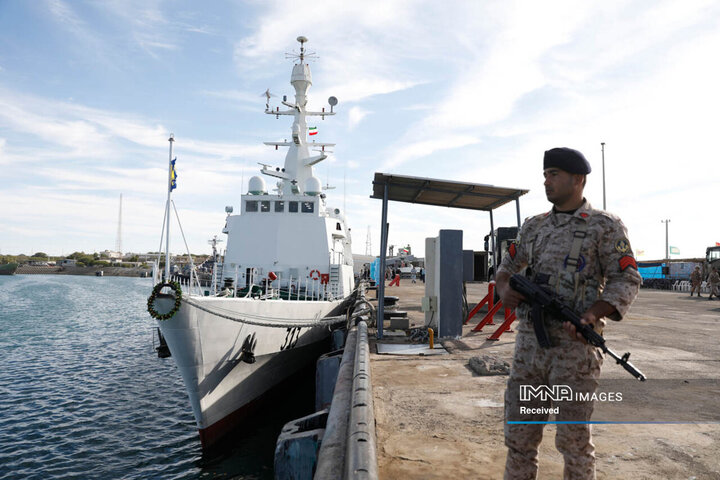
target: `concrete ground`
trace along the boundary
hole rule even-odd
[[[605,335],[608,346],[620,354],[632,351],[631,361],[649,378],[647,382],[637,382],[619,366],[606,358],[601,380],[631,387],[635,394],[626,394],[623,402],[616,405],[597,404],[594,419],[631,421],[686,422],[671,424],[593,424],[598,479],[720,479],[720,460],[717,454],[720,443],[720,347],[717,340],[720,329],[720,302],[669,291],[642,290],[638,298],[623,322],[609,322]],[[486,327],[481,333],[471,331],[485,313],[474,317],[463,330],[462,339],[442,342],[450,353],[442,356],[378,355],[371,344],[372,380],[377,431],[379,472],[382,479],[502,479],[506,454],[503,432],[503,398],[507,376],[477,376],[467,365],[471,357],[486,355],[511,362],[514,346],[514,334],[506,331],[496,343],[486,340],[496,327]],[[563,459],[554,446],[555,426],[547,425],[540,451],[540,479],[562,479]],[[413,325],[422,326],[425,318],[419,307],[425,286],[404,280],[401,287],[386,287],[386,294],[399,296],[401,309],[409,312]],[[486,295],[487,284],[468,284],[468,301],[471,307]],[[384,342],[408,342],[407,338],[393,336],[386,321]]]

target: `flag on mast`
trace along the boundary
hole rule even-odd
[[[309,130],[308,134],[312,136],[312,135],[316,135],[318,132],[317,127],[309,127],[308,132]]]
[[[177,187],[176,183],[177,175],[175,167],[175,165],[177,158],[171,160],[171,165],[170,186],[170,192],[176,188]]]

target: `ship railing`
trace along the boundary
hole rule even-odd
[[[238,266],[226,272],[217,265],[213,267],[211,286],[213,296],[229,296],[235,298],[257,298],[263,300],[279,299],[295,301],[321,301],[332,300],[340,296],[340,285],[336,282],[322,283],[319,278],[303,277],[295,278],[291,276],[285,279],[280,272],[275,280],[264,278],[260,279],[257,271],[254,267],[249,269],[248,275],[244,287],[239,284],[239,273]]]

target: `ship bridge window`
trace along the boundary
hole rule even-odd
[[[302,212],[305,213],[313,213],[314,211],[314,202],[302,202]]]
[[[246,203],[245,211],[248,212],[257,212],[258,210],[258,201],[252,200],[247,200]]]
[[[274,211],[277,213],[282,213],[284,212],[284,208],[285,202],[283,201],[275,201],[274,204]]]
[[[263,212],[270,212],[270,201],[261,201],[260,204],[260,211]]]
[[[289,208],[289,212],[292,213],[297,213],[298,211],[298,202],[296,201],[290,201],[288,206]]]

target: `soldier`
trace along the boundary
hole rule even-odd
[[[690,278],[691,284],[691,292],[690,296],[692,297],[697,288],[697,297],[701,297],[700,293],[702,280],[702,276],[700,270],[700,266],[696,265],[694,270],[691,274]]]
[[[717,268],[713,267],[711,272],[708,278],[708,282],[710,290],[710,294],[708,299],[711,300],[714,294],[716,298],[720,298],[719,289],[718,285],[720,284],[720,274],[718,274]]]
[[[642,280],[627,237],[627,231],[620,219],[612,214],[592,208],[583,195],[587,175],[591,170],[589,163],[580,152],[567,148],[555,148],[544,152],[544,170],[546,198],[554,205],[551,211],[526,220],[498,270],[496,288],[505,308],[516,308],[519,320],[513,364],[505,395],[505,442],[508,449],[504,479],[535,479],[538,471],[538,448],[542,438],[543,423],[509,424],[510,419],[531,422],[544,422],[548,420],[549,410],[541,408],[521,416],[519,392],[522,386],[569,386],[574,391],[595,392],[602,362],[602,353],[596,348],[588,345],[572,325],[545,318],[544,322],[550,338],[551,348],[543,348],[539,345],[524,297],[509,286],[510,275],[523,272],[537,283],[543,283],[579,313],[584,321],[601,334],[606,317],[619,321],[626,313],[637,295]],[[556,446],[565,459],[564,479],[595,479],[595,458],[589,422],[593,409],[593,401],[559,402],[555,420],[581,423],[557,424]],[[538,405],[550,407],[546,400]]]

